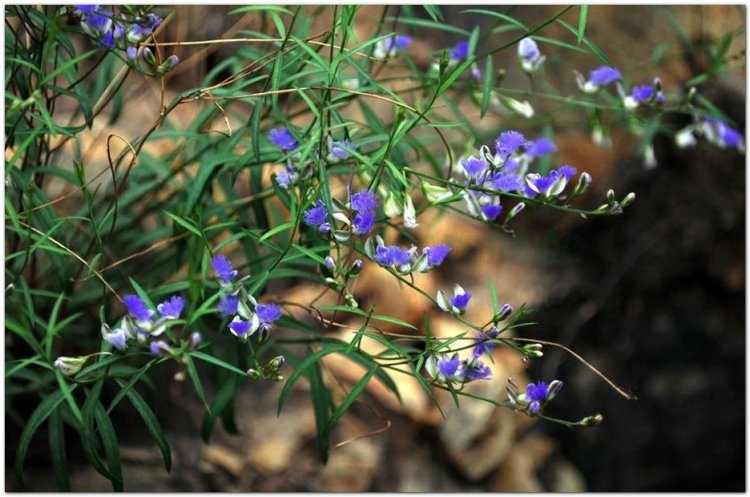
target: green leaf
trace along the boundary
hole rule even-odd
[[[207,411],[203,419],[201,430],[201,437],[205,443],[209,443],[213,427],[218,417],[228,408],[230,408],[239,384],[238,376],[230,375],[228,379],[221,382],[221,385],[211,405],[210,411]]]
[[[31,439],[41,425],[52,413],[64,399],[64,395],[60,391],[56,391],[43,399],[31,415],[25,425],[20,437],[16,454],[15,468],[16,476],[19,486],[23,487],[23,470],[25,459]]]
[[[202,352],[196,351],[186,355],[193,357],[218,366],[233,372],[243,377],[247,377],[247,372],[240,369],[213,356],[204,353]]]
[[[316,424],[318,448],[320,457],[323,464],[327,464],[330,442],[330,433],[328,429],[330,408],[332,404],[330,394],[324,382],[322,375],[322,371],[318,362],[314,362],[307,371],[307,376],[310,382],[310,389],[313,405]]]
[[[365,389],[373,375],[377,372],[378,368],[377,366],[368,371],[365,376],[360,379],[336,408],[328,421],[326,432],[327,436],[329,436],[330,432],[338,421],[349,408],[352,404],[362,393]]]
[[[113,488],[118,477],[105,466],[97,450],[97,446],[96,413],[97,409],[100,404],[99,397],[103,384],[103,380],[99,380],[89,392],[84,403],[82,410],[83,419],[81,431],[81,441],[85,457],[97,472],[112,482]]]
[[[101,402],[97,401],[95,407],[94,414],[108,462],[108,467],[110,472],[114,478],[111,480],[114,492],[123,492],[123,484],[122,467],[118,443],[114,427]]]
[[[194,387],[198,396],[206,409],[210,411],[210,408],[206,400],[204,390],[199,376],[195,366],[194,362],[189,354],[187,354],[183,357],[185,357],[186,364],[186,369],[194,385]]]
[[[49,432],[50,453],[53,467],[56,477],[58,488],[61,492],[70,491],[70,485],[66,460],[66,448],[64,434],[64,427],[59,407],[53,411],[49,418],[48,426]]]
[[[189,220],[180,217],[167,211],[164,211],[167,216],[168,216],[176,223],[197,236],[203,238],[203,234],[193,222]]]
[[[589,9],[588,5],[581,5],[579,9],[578,35],[577,40],[578,45],[580,45],[584,38],[588,15],[588,9]]]
[[[580,37],[580,41],[591,50],[593,54],[597,56],[601,61],[610,66],[613,65],[609,58],[604,54],[602,50],[597,47],[594,43],[584,36],[574,27],[561,19],[557,19],[556,21],[572,33]]]
[[[135,389],[131,388],[126,391],[128,399],[139,414],[144,422],[149,433],[156,443],[161,453],[167,473],[171,471],[171,452],[170,447],[165,437],[161,427],[154,413],[139,393]],[[122,380],[116,380],[120,386],[124,388],[125,384]]]

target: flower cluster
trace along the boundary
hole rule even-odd
[[[98,42],[101,46],[111,50],[117,49],[121,50],[129,61],[136,62],[138,51],[138,46],[149,37],[162,22],[162,18],[152,12],[142,14],[134,11],[123,12],[116,16],[112,9],[97,5],[74,5],[75,13],[81,18],[81,27],[85,33]],[[143,47],[143,59],[152,66],[156,74],[163,74],[173,69],[180,60],[176,55],[171,55],[164,63],[159,63],[150,49]]]
[[[233,267],[230,261],[220,253],[212,258],[212,269],[220,284],[221,293],[217,308],[221,316],[232,318],[228,325],[229,331],[244,342],[257,332],[260,332],[260,341],[266,340],[272,328],[272,324],[282,316],[282,309],[276,304],[259,304],[252,295],[248,295],[242,283],[248,276],[235,280],[238,273]]]
[[[378,234],[374,243],[371,237],[365,244],[365,253],[382,267],[391,268],[401,274],[409,274],[415,272],[422,273],[427,272],[441,265],[451,250],[446,244],[440,244],[424,247],[420,254],[417,247],[413,245],[408,249],[395,245],[386,246],[382,238]]]
[[[516,408],[521,410],[532,416],[539,414],[545,405],[554,398],[561,389],[563,385],[562,381],[556,380],[549,383],[542,381],[528,384],[525,392],[519,394],[515,383],[509,379],[510,387],[507,392],[509,401]]]
[[[675,136],[676,143],[681,148],[694,147],[697,143],[696,136],[702,136],[710,143],[724,149],[734,149],[741,153],[745,150],[744,138],[741,132],[733,128],[723,120],[715,118],[707,117],[695,122],[679,131]]]
[[[438,384],[462,386],[466,383],[477,380],[489,379],[492,373],[490,368],[480,360],[484,356],[490,356],[496,344],[496,340],[500,331],[494,327],[487,332],[480,332],[474,340],[470,358],[461,359],[458,352],[452,354],[444,353],[439,356],[432,354],[425,362],[425,369],[430,377]]]
[[[165,300],[157,306],[156,310],[151,309],[142,298],[136,295],[131,294],[125,296],[123,300],[127,313],[112,330],[106,323],[102,323],[101,332],[104,339],[118,350],[123,351],[127,349],[129,340],[134,339],[142,343],[146,343],[151,339],[161,336],[165,331],[179,319],[185,305],[184,298],[175,295]]]
[[[465,187],[461,192],[470,214],[485,221],[494,221],[502,212],[501,197],[485,190],[492,190],[502,193],[515,193],[531,198],[539,197],[546,200],[561,195],[577,171],[573,166],[563,165],[544,174],[527,172],[534,159],[556,152],[557,148],[549,138],[540,137],[535,140],[527,140],[523,134],[513,129],[500,134],[494,143],[494,153],[486,146],[482,146],[478,152],[459,161],[460,169],[463,173]],[[451,195],[451,190],[430,185],[428,199],[434,202]],[[582,194],[590,182],[590,175],[583,173],[573,195]],[[509,214],[508,220],[518,213],[524,204],[520,202]],[[472,186],[482,186],[483,191],[472,188]]]
[[[376,216],[379,203],[375,194],[369,190],[364,190],[351,195],[348,203],[344,204],[332,198],[333,213],[329,212],[323,200],[318,199],[313,206],[302,213],[305,224],[325,234],[331,233],[336,240],[345,241],[349,239],[351,233],[358,236],[363,236],[369,234],[375,226]],[[337,223],[332,225],[330,221]]]

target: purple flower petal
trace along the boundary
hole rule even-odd
[[[138,296],[130,294],[123,297],[123,302],[129,314],[139,321],[149,321],[154,312],[153,310],[149,309],[145,302]]]

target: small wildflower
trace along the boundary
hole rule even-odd
[[[457,353],[454,353],[451,357],[444,353],[439,359],[433,355],[429,357],[425,363],[425,368],[430,376],[434,379],[442,383],[450,383],[455,381],[460,382],[464,380],[464,369]]]
[[[293,184],[297,182],[299,176],[295,168],[291,165],[287,165],[284,171],[275,173],[274,177],[281,188],[288,190]]]
[[[742,134],[737,130],[729,126],[725,121],[715,118],[705,118],[702,122],[700,126],[708,141],[722,148],[733,148],[739,151],[744,151],[744,142]]]
[[[565,177],[568,181],[575,175],[577,171],[575,167],[568,165],[565,165],[561,166],[557,169],[558,173]]]
[[[481,331],[480,331],[478,335],[474,340],[474,346],[472,350],[472,355],[475,359],[485,354],[490,354],[495,347],[496,344],[490,341],[499,335],[499,330],[494,327],[486,333]]]
[[[585,81],[580,73],[576,71],[576,80],[580,89],[586,93],[595,93],[601,87],[622,79],[621,73],[617,69],[607,66],[603,66],[591,71],[589,80]]]
[[[519,61],[523,70],[528,73],[532,73],[538,70],[547,58],[541,54],[536,43],[533,39],[527,37],[519,41],[518,50],[518,55]]]
[[[194,348],[198,346],[202,341],[202,336],[200,332],[193,332],[191,335],[190,345]]]
[[[231,333],[240,338],[245,339],[257,331],[260,326],[259,318],[254,314],[252,317],[253,319],[247,321],[242,319],[240,316],[236,316],[229,324],[229,328]]]
[[[467,177],[472,179],[477,180],[481,174],[485,172],[490,165],[484,159],[478,158],[472,156],[466,159],[461,160],[460,163],[464,170]]]
[[[379,204],[375,193],[369,190],[364,190],[351,195],[351,207],[353,210],[358,212],[378,209]]]
[[[167,342],[162,340],[157,340],[159,341],[154,341],[149,344],[149,350],[152,355],[160,355],[162,352],[171,353],[172,349]]]
[[[536,140],[528,142],[526,145],[526,151],[527,155],[531,158],[539,157],[545,155],[556,152],[557,149],[553,142],[548,139],[544,137],[541,137]]]
[[[442,264],[448,255],[451,250],[451,248],[445,244],[437,244],[433,246],[424,247],[422,251],[424,255],[426,255],[428,266],[432,267],[436,267]]]
[[[379,264],[384,267],[391,266],[395,266],[398,268],[408,268],[411,261],[411,252],[398,246],[390,246],[378,245],[373,258]]]
[[[136,58],[137,54],[137,48],[133,46],[128,46],[126,50],[126,54],[129,59],[133,60]]]
[[[221,298],[217,306],[219,311],[222,316],[229,316],[234,315],[238,312],[239,298],[233,295],[226,295]]]
[[[503,192],[520,191],[524,188],[523,180],[514,174],[508,174],[497,171],[492,177],[489,182],[489,185],[494,189]]]
[[[459,62],[464,60],[468,57],[469,49],[469,41],[461,41],[455,45],[450,56],[450,60],[454,62]]]
[[[358,145],[351,141],[347,140],[343,140],[341,141],[335,141],[331,143],[330,148],[330,156],[337,161],[340,160],[345,160],[351,156],[351,151],[357,151]]]
[[[481,380],[485,379],[489,379],[492,373],[491,369],[480,361],[476,360],[464,364],[463,370],[467,381]]]
[[[178,319],[184,307],[185,303],[184,299],[179,296],[172,296],[171,298],[166,300],[157,306],[157,310],[162,318],[174,319]]]
[[[333,269],[335,268],[335,262],[333,258],[330,255],[325,257],[324,263],[327,268],[332,270]]]
[[[456,284],[454,287],[454,296],[449,299],[444,291],[440,290],[437,295],[437,301],[438,305],[443,311],[451,313],[455,315],[463,315],[466,311],[469,301],[471,298],[471,293],[464,290],[460,285]]]
[[[412,38],[407,35],[392,35],[392,36],[379,40],[376,44],[373,53],[374,58],[383,59],[395,56],[398,52],[406,49],[412,43]]]
[[[490,221],[495,220],[499,216],[502,211],[502,206],[498,204],[488,204],[481,207],[482,214],[486,219]]]
[[[127,295],[123,298],[123,302],[129,314],[139,322],[149,322],[154,312],[154,311],[148,308],[145,302],[140,297],[130,294],[132,295]]]
[[[282,151],[286,152],[294,150],[298,145],[298,143],[287,127],[282,127],[284,128],[272,129],[268,135],[268,139]]]
[[[257,304],[256,311],[262,329],[270,330],[271,324],[279,319],[282,315],[282,309],[276,304]]]
[[[212,259],[212,267],[215,274],[222,283],[229,284],[237,276],[237,270],[235,270],[227,257],[220,254],[214,256]]]
[[[495,144],[496,151],[502,160],[505,160],[518,150],[522,146],[527,142],[523,134],[513,130],[504,132],[496,139]]]
[[[109,326],[103,324],[101,328],[102,335],[103,339],[109,343],[118,350],[123,351],[127,349],[127,341],[129,336],[124,328],[115,328],[114,330],[110,330]]]
[[[78,5],[73,5],[73,7],[77,10],[79,14],[88,14],[93,12],[97,10],[98,9],[98,5],[85,4],[80,4]]]
[[[361,211],[354,216],[352,224],[353,228],[353,232],[357,235],[365,235],[369,233],[373,228],[375,223],[375,213],[372,211]]]
[[[331,228],[330,224],[327,222],[328,216],[328,211],[321,199],[318,199],[313,207],[310,208],[304,212],[304,222],[309,226],[317,229],[322,233],[326,233],[330,232]]]
[[[145,39],[162,23],[162,19],[154,13],[150,13],[139,22],[133,23],[127,33],[127,40],[132,43],[139,43]]]

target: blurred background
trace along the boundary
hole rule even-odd
[[[527,365],[505,350],[496,352],[495,376],[513,376],[520,385],[535,379],[560,379],[566,384],[548,412],[567,420],[601,412],[605,421],[597,427],[570,429],[533,420],[493,406],[465,401],[460,410],[450,408],[450,399],[439,396],[446,413],[445,421],[413,380],[396,378],[404,400],[401,405],[374,383],[336,429],[330,462],[323,468],[317,458],[314,421],[306,386],[300,381],[278,418],[275,407],[281,385],[248,383],[236,401],[236,435],[217,425],[210,446],[199,441],[202,408],[189,387],[163,375],[158,414],[164,419],[175,454],[172,474],[164,473],[159,454],[140,424],[121,439],[126,491],[710,491],[743,491],[745,482],[745,156],[701,142],[695,149],[679,150],[671,140],[659,137],[654,144],[657,167],[646,168],[633,136],[613,129],[610,148],[595,146],[584,121],[573,115],[571,126],[553,126],[557,164],[569,163],[592,174],[595,188],[581,203],[595,208],[611,186],[620,194],[635,191],[638,199],[622,216],[587,220],[546,209],[521,215],[510,235],[453,215],[427,214],[420,219],[419,238],[424,243],[446,242],[455,248],[442,271],[420,276],[419,285],[431,294],[458,281],[475,295],[475,310],[466,317],[479,322],[490,302],[486,279],[493,279],[501,301],[533,308],[532,326],[517,333],[569,346],[638,400],[626,400],[568,353],[547,346],[544,358]],[[698,86],[700,92],[745,131],[745,8],[741,6],[591,6],[586,33],[622,71],[641,84],[659,75],[667,92],[685,91],[681,85],[707,68],[713,51],[727,33],[740,31],[727,52],[736,57],[729,70]],[[367,266],[355,292],[363,307],[378,301],[378,312],[421,325],[424,312],[431,312],[435,336],[456,334],[455,324],[413,292],[400,288],[384,272]],[[176,6],[161,41],[228,38],[258,23],[254,15],[228,16],[229,7]],[[169,95],[198,85],[234,46],[177,47],[182,63],[166,78]],[[586,73],[600,64],[591,53],[574,53],[539,44],[546,56],[545,79],[562,94],[576,93],[572,69]],[[123,136],[143,130],[142,113],[155,113],[159,85],[131,77],[126,85],[128,118],[118,120]],[[409,54],[418,66],[428,68],[435,50],[451,47],[461,39],[448,33],[415,31]],[[109,483],[85,465],[81,454],[71,456],[71,486],[81,491],[109,491]],[[508,14],[531,26],[558,12],[560,6],[478,7]],[[44,451],[29,454],[28,479],[33,490],[54,490]],[[350,385],[362,371],[332,357],[324,365],[331,384]],[[515,50],[495,54],[495,67],[509,67],[504,86],[526,88],[529,83],[515,66]],[[487,17],[460,14],[471,6],[441,6],[445,18],[467,30],[487,22]],[[381,16],[382,6],[363,6],[358,27],[363,38]],[[476,126],[493,138],[511,125],[502,118],[489,116]],[[290,300],[303,301],[319,292],[311,286],[283,286]],[[502,380],[471,386],[482,395],[505,397]],[[549,38],[571,38],[561,26],[552,25],[543,32]],[[677,129],[689,123],[685,115],[667,116]],[[163,143],[156,141],[145,148],[156,154]],[[397,17],[404,7],[391,7],[387,15]],[[533,101],[542,117],[546,103]],[[391,299],[394,291],[404,292],[398,302]],[[412,15],[427,17],[417,6]]]

